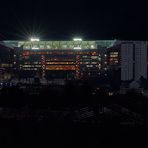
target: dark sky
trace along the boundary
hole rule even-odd
[[[120,1],[122,0],[115,1],[111,0],[105,1],[106,0],[101,1],[97,0],[98,1],[88,0],[90,1],[72,0],[66,1],[62,0],[60,1],[52,0],[54,1],[46,0],[12,0],[10,1],[6,0],[4,1],[2,0],[0,4],[0,40],[17,39],[27,39],[32,35],[38,36],[42,39],[57,40],[64,40],[71,39],[75,36],[79,36],[85,39],[122,39],[148,40],[148,5],[142,1]]]

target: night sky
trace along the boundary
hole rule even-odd
[[[144,40],[148,40],[148,11],[147,4],[142,1],[138,2],[134,1],[130,2],[126,1],[112,1],[114,0],[106,1],[97,1],[89,0],[91,1],[72,0],[66,1],[62,0],[60,1],[52,0],[54,1],[46,0],[42,0],[38,1],[32,0],[10,0],[12,1],[5,0],[3,3],[3,0],[0,4],[0,40],[9,40],[24,39],[26,40],[30,38],[30,36],[39,36],[43,40],[47,39],[50,40],[71,40],[72,38],[77,36],[92,40],[95,39],[115,39]]]

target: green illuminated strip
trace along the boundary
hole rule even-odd
[[[66,49],[64,50],[69,49],[96,49],[97,47],[96,42],[94,41],[40,41],[38,42],[19,42],[19,46],[22,46],[24,50],[25,49]]]
[[[27,41],[4,41],[4,43],[5,43],[12,46],[17,47],[22,47],[25,51],[25,49],[28,50],[37,49],[35,50],[40,49],[38,50],[43,49],[52,49],[50,50],[58,49],[56,50],[61,49],[65,50],[68,49],[97,49],[98,46],[107,48],[111,47],[115,44],[116,40],[99,40],[97,41],[33,41],[35,42]]]

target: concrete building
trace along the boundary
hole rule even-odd
[[[38,40],[24,41],[3,41],[3,44],[8,45],[10,45],[14,47],[15,55],[14,62],[15,66],[15,70],[18,74],[20,78],[22,77],[26,77],[30,78],[39,75],[40,77],[44,77],[48,79],[64,78],[65,79],[81,79],[96,78],[101,75],[101,74],[106,75],[108,60],[107,53],[107,49],[114,46],[116,44],[116,40],[110,40],[88,41],[84,41],[81,39],[75,39],[72,41],[42,41]]]
[[[145,78],[146,80],[147,78],[147,50],[148,50],[147,46],[147,42],[142,42],[144,41],[140,42],[141,41],[137,42],[134,42],[135,50],[135,54],[134,52],[135,56],[134,54],[135,58],[133,59],[135,62],[134,61],[135,65],[134,63],[135,68],[135,73],[134,80],[138,80],[141,76]]]
[[[124,41],[121,45],[121,80],[124,81],[129,81],[133,80],[134,67],[133,54],[133,43],[127,42],[124,43]]]
[[[2,69],[4,65],[5,66],[9,67],[4,69],[9,69],[13,70],[17,73],[18,77],[33,78],[36,76],[40,76],[49,79],[76,79],[99,78],[101,75],[110,77],[108,79],[113,79],[119,75],[119,78],[115,80],[130,83],[133,81],[136,81],[142,77],[147,79],[148,74],[147,67],[147,59],[148,61],[147,52],[147,47],[148,43],[145,41],[126,41],[108,40],[104,40],[84,41],[81,39],[76,39],[72,41],[42,41],[38,40],[24,41],[6,41],[0,42],[0,52],[2,52],[2,47],[6,46],[7,49],[11,47],[11,50],[4,50],[9,52],[12,51],[11,54],[4,54],[7,55],[11,55],[8,59],[3,56],[0,57],[0,64]]]
[[[145,77],[143,78],[147,79],[147,42],[141,41],[123,41],[121,45],[121,80],[124,81],[136,81],[142,77]]]

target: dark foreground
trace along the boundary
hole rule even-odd
[[[47,122],[41,122],[9,121],[1,121],[1,125],[0,132],[1,146],[6,147],[17,148],[21,147],[21,148],[44,147],[93,147],[112,147],[110,146],[117,147],[126,147],[130,146],[131,147],[136,146],[143,147],[148,145],[147,141],[148,133],[148,129],[142,126],[135,126],[129,127],[131,126],[116,127],[112,126],[108,127],[98,127],[86,125],[58,125],[54,124],[54,125]]]
[[[93,148],[104,147],[132,147],[136,146],[141,147],[148,146],[148,100],[139,94],[130,94],[123,96],[118,95],[110,97],[106,95],[104,91],[96,92],[95,96],[86,86],[86,88],[76,90],[77,89],[68,89],[68,91],[55,91],[47,89],[39,94],[27,94],[17,90],[6,90],[1,93],[0,106],[0,143],[1,147],[17,148],[52,147],[89,147]]]

